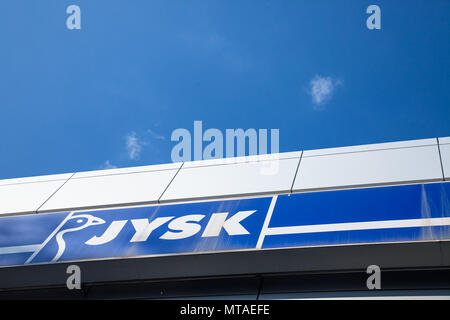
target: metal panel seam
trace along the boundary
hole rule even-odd
[[[303,156],[304,151],[302,151],[300,156],[296,171],[291,185],[290,192],[291,194],[293,191],[293,189],[296,179],[300,166],[301,161]]]
[[[74,176],[76,172],[74,172],[59,188],[49,196],[47,200],[46,200],[37,208],[35,213],[38,214],[41,207],[42,207],[57,193],[70,179]]]
[[[437,145],[439,157],[441,169],[442,176],[442,180],[445,181],[445,177],[444,170],[443,166],[441,153],[440,148],[439,138],[436,138],[437,142]]]
[[[185,162],[182,162],[181,166],[179,168],[175,174],[166,187],[160,196],[157,201],[157,203],[160,203],[160,201],[163,196],[167,190],[178,174],[181,170]]]

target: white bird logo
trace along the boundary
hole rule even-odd
[[[29,264],[47,245],[55,237],[58,248],[57,253],[50,262],[55,262],[60,258],[66,249],[66,244],[63,236],[68,233],[81,230],[94,225],[104,224],[105,220],[89,214],[82,214],[74,215],[74,212],[71,212],[45,240],[45,241],[39,244],[26,245],[22,246],[4,247],[0,247],[0,255],[5,254],[33,252],[33,254],[26,260],[24,264]],[[67,227],[69,221],[72,221],[75,220],[75,226],[64,230],[63,227]]]
[[[79,214],[81,215],[72,216],[65,221],[73,220],[77,219],[76,223],[78,226],[60,231],[56,234],[55,238],[58,245],[58,250],[56,255],[51,261],[53,262],[58,260],[64,252],[66,247],[66,244],[63,238],[63,236],[67,233],[81,230],[94,225],[104,224],[106,222],[102,219],[88,214]]]

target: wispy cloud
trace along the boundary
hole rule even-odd
[[[110,163],[110,160],[106,160],[102,165],[100,168],[103,169],[114,169],[118,167]]]
[[[151,129],[147,129],[146,131],[138,133],[134,131],[129,132],[125,137],[126,141],[126,147],[127,155],[130,160],[138,160],[143,152],[145,147],[149,145],[154,146],[153,151],[157,150],[154,144],[158,141],[165,141],[166,137],[162,135]]]
[[[132,160],[137,160],[139,157],[142,150],[142,145],[146,143],[137,138],[136,134],[137,133],[133,131],[126,136],[126,147],[128,154],[129,158]]]
[[[315,75],[315,77],[310,81],[309,92],[312,98],[313,103],[317,106],[321,106],[331,99],[333,93],[338,86],[342,85],[342,81],[335,79],[331,77],[326,77]]]
[[[165,137],[161,135],[150,129],[147,130],[147,131],[151,136],[153,138],[157,140],[165,140]]]

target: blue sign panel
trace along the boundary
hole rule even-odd
[[[386,242],[450,239],[450,207],[449,203],[450,183],[399,186],[283,195],[271,197],[129,208],[30,215],[0,218],[0,266],[20,265],[91,259],[116,258],[185,253],[193,253],[229,250],[253,250],[257,249]]]
[[[92,211],[45,214],[0,218],[0,265],[10,265],[91,259],[140,256],[189,252],[247,249],[255,247],[272,198],[255,198],[257,199],[235,200],[156,206]]]
[[[278,197],[277,203],[268,228],[265,232],[264,242],[262,248],[290,247],[383,242],[399,242],[450,239],[450,204],[448,196],[450,192],[450,183],[438,183],[436,184],[412,185],[320,192]]]

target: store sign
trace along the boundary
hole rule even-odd
[[[446,183],[415,185],[307,193],[258,198],[115,209],[67,212],[18,216],[0,218],[0,266],[110,258],[116,258],[186,253],[214,252],[236,250],[331,245],[343,245],[353,243],[369,243],[450,239],[450,217],[449,206],[450,184]]]

